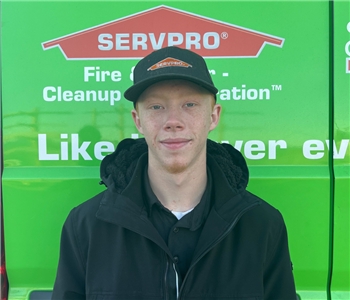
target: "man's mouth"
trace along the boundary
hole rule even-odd
[[[187,145],[191,140],[192,139],[175,138],[177,139],[167,139],[160,141],[161,144],[167,148],[171,150],[176,150],[181,148]]]

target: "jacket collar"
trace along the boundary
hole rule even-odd
[[[101,177],[104,184],[108,187],[101,202],[101,205],[122,210],[132,210],[137,215],[143,214],[147,216],[147,212],[143,196],[144,192],[141,187],[143,186],[143,171],[148,162],[148,148],[144,139],[126,139],[119,143],[115,152],[105,157],[101,164]],[[221,211],[221,207],[230,199],[244,191],[247,185],[249,176],[247,166],[241,153],[228,144],[221,144],[208,140],[207,145],[207,165],[211,171],[213,179],[213,188],[212,195],[215,200],[214,204],[216,211]]]

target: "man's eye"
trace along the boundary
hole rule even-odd
[[[162,109],[161,108],[161,106],[159,105],[155,105],[151,107],[151,109],[156,110]]]
[[[189,107],[194,107],[195,105],[195,103],[188,103],[184,106]]]

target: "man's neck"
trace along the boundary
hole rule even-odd
[[[207,178],[206,161],[202,162],[198,160],[198,163],[190,168],[181,173],[173,174],[169,173],[164,170],[160,170],[150,164],[148,166],[148,174],[151,187],[154,193],[162,204],[165,207],[172,211],[184,212],[196,206],[200,201],[205,190],[207,182]]]

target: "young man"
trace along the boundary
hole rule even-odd
[[[296,300],[296,295],[289,253],[285,224],[279,211],[246,190],[248,179],[248,170],[242,155],[230,145],[216,143],[207,139],[209,131],[214,130],[220,119],[221,106],[215,100],[217,91],[212,81],[203,58],[191,51],[169,46],[152,53],[139,62],[134,71],[134,85],[125,92],[125,98],[134,102],[132,116],[138,130],[146,138],[137,140],[127,139],[122,141],[114,153],[104,158],[101,165],[101,178],[108,189],[72,210],[62,230],[60,259],[52,299],[80,299],[127,300],[193,299]]]

